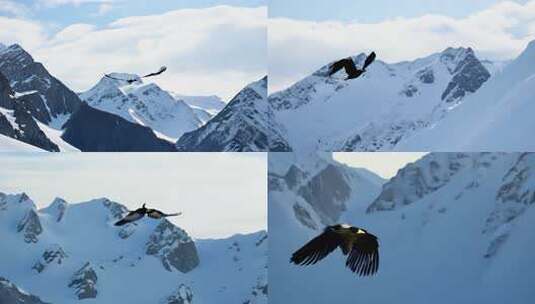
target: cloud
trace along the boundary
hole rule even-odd
[[[36,60],[43,62],[47,69],[74,90],[79,91],[88,89],[97,82],[104,73],[115,71],[136,73],[140,74],[150,72],[165,64],[169,70],[154,80],[164,88],[184,94],[199,95],[211,95],[216,94],[226,99],[230,98],[248,83],[257,80],[266,74],[267,48],[267,11],[266,7],[252,8],[218,6],[204,9],[184,9],[172,11],[157,15],[135,16],[119,19],[107,25],[100,27],[88,24],[73,24],[50,36],[44,36],[36,23],[23,20],[9,19],[10,22],[24,24],[28,30],[21,30],[19,35],[10,35],[8,42],[20,41],[22,46],[30,52]]]
[[[51,7],[55,7],[65,5],[71,5],[78,6],[82,4],[109,4],[114,2],[117,0],[38,0],[37,4],[40,6]]]
[[[390,19],[377,23],[367,23],[328,21],[320,22],[295,20],[283,18],[270,19],[268,40],[269,52],[270,93],[285,88],[325,64],[339,57],[376,50],[381,60],[389,62],[394,62],[413,59],[441,51],[450,46],[461,46],[474,48],[480,57],[500,60],[513,58],[523,50],[529,41],[535,39],[535,1],[531,0],[524,5],[508,1],[500,3],[464,18],[456,18],[440,15],[426,15],[414,18],[400,18]]]
[[[0,13],[4,13],[13,16],[19,17],[23,17],[29,15],[30,11],[30,10],[26,5],[7,0],[0,0]]]
[[[46,34],[41,24],[32,21],[14,18],[4,17],[0,17],[0,28],[2,29],[0,32],[0,42],[7,45],[15,43],[18,43],[32,49],[37,47],[46,41]]]
[[[113,5],[110,3],[103,3],[101,4],[100,4],[96,15],[98,16],[102,16],[108,13],[113,9]]]

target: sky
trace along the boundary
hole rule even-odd
[[[169,219],[197,239],[226,237],[239,233],[255,232],[267,228],[267,156],[263,153],[62,153],[58,154],[38,153],[5,153],[0,156],[0,192],[9,193],[25,192],[33,199],[38,208],[46,207],[57,197],[61,197],[71,203],[77,203],[97,198],[105,197],[125,205],[130,209],[138,208],[142,202],[146,202],[148,206],[168,213],[183,212],[182,216]]]
[[[394,176],[395,176],[399,169],[403,168],[406,165],[419,159],[424,156],[428,152],[360,152],[356,153],[333,153],[333,158],[338,161],[352,167],[368,169],[385,179],[389,179]]]
[[[330,1],[312,0],[271,0],[269,10],[268,51],[268,62],[270,79],[269,86],[270,93],[284,89],[328,63],[340,58],[365,52],[376,51],[379,60],[392,63],[424,57],[451,47],[472,47],[480,58],[494,60],[510,60],[519,55],[529,42],[535,39],[535,0],[470,0],[410,0],[404,1],[386,0],[366,1],[334,0]]]
[[[163,88],[184,95],[217,95],[227,102],[246,85],[266,75],[267,0],[160,0],[156,1],[138,0],[0,0],[0,42],[6,45],[19,42],[37,61],[41,61],[51,73],[77,92],[88,90],[107,72],[123,72],[139,74],[149,73],[164,65],[168,67],[168,71],[160,76],[151,79]]]

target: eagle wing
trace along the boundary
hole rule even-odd
[[[371,52],[367,57],[363,66],[363,70],[364,70],[375,60],[376,56],[375,52]]]
[[[346,266],[354,272],[362,276],[374,275],[377,272],[379,264],[379,253],[378,249],[379,245],[377,239],[374,235],[367,233],[359,233],[353,243],[352,248],[346,261]]]
[[[122,219],[115,223],[116,226],[120,226],[136,221],[140,219],[144,216],[144,214],[133,211],[131,212],[130,212]]]
[[[341,241],[340,237],[334,232],[329,230],[325,230],[324,232],[310,241],[301,248],[294,253],[293,254],[290,261],[297,265],[307,265],[314,264],[324,258],[333,251],[340,245]]]
[[[151,73],[144,76],[143,77],[143,78],[148,77],[155,76],[161,74],[167,70],[167,67],[166,66],[162,66],[157,72]]]
[[[329,76],[333,75],[334,74],[343,68],[349,76],[350,75],[357,73],[357,69],[353,60],[349,57],[348,57],[335,62],[331,65],[328,75]]]
[[[160,219],[164,217],[176,216],[181,215],[181,211],[180,213],[166,214],[158,210],[154,209],[148,209],[147,212],[147,216],[148,216],[155,219]]]

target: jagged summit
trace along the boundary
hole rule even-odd
[[[199,298],[211,303],[221,302],[230,303],[267,303],[267,285],[267,281],[261,279],[267,276],[267,235],[265,231],[222,239],[194,240],[186,230],[165,219],[160,220],[147,218],[119,227],[113,225],[128,212],[126,207],[105,197],[67,204],[63,199],[55,199],[53,203],[44,209],[37,210],[31,199],[25,194],[5,194],[0,192],[0,238],[2,242],[0,273],[26,292],[37,295],[46,302],[54,303],[77,304],[81,299],[106,304],[116,304],[118,299],[130,303],[163,303],[170,304],[180,296],[182,290],[188,290],[186,299]],[[61,206],[68,207],[60,220],[56,216]],[[0,278],[0,300],[2,304],[3,286]],[[155,288],[144,288],[149,281]]]
[[[534,179],[535,153],[431,153],[401,169],[397,174],[378,189],[364,180],[354,179],[344,183],[355,196],[324,202],[324,209],[333,210],[337,207],[332,201],[346,205],[337,221],[373,230],[379,239],[382,261],[389,264],[388,272],[380,272],[376,279],[355,284],[353,277],[336,267],[344,256],[336,254],[315,269],[297,269],[288,263],[291,253],[325,227],[320,221],[325,212],[320,208],[310,206],[303,193],[334,193],[331,198],[340,192],[341,182],[329,183],[324,172],[292,163],[301,170],[289,169],[285,175],[279,169],[275,175],[269,168],[270,260],[270,301],[281,303],[303,302],[317,304],[326,302],[349,303],[357,297],[364,302],[391,303],[401,298],[411,303],[425,303],[431,299],[437,303],[501,303],[505,301],[528,302],[533,298],[531,283],[535,276],[532,252],[535,248],[533,228],[535,218]],[[321,177],[322,182],[312,186],[305,192],[301,190],[301,185]],[[347,176],[355,169],[332,164]],[[375,195],[357,201],[360,196],[376,190]],[[412,280],[405,285],[403,280],[410,272]],[[308,293],[294,293],[304,285]],[[488,286],[501,286],[496,291]],[[451,288],[456,288],[456,293],[450,294]],[[389,289],[388,293],[383,292],[386,285]],[[324,279],[335,277],[339,280]]]
[[[193,110],[187,104],[180,100],[176,100],[170,93],[162,89],[156,83],[144,83],[138,75],[122,73],[110,73],[111,77],[125,80],[112,79],[104,76],[96,85],[89,90],[79,94],[80,98],[88,103],[91,107],[120,116],[130,122],[149,127],[154,130],[159,137],[171,141],[175,141],[185,132],[193,130],[199,127],[202,123]],[[136,80],[128,84],[126,80]]]
[[[266,151],[270,149],[275,150],[276,149],[285,150],[287,146],[280,134],[280,129],[274,122],[272,109],[267,102],[267,75],[261,79],[249,84],[244,88],[226,105],[224,109],[220,112],[206,124],[197,130],[184,134],[177,142],[177,148],[181,151]]]
[[[421,128],[425,128],[444,117],[453,108],[461,104],[466,96],[473,94],[490,78],[490,74],[476,56],[472,48],[449,48],[442,51],[419,59],[390,64],[382,61],[380,51],[376,61],[370,65],[362,77],[346,81],[343,73],[326,77],[329,64],[284,90],[270,95],[268,100],[274,111],[276,123],[280,123],[286,131],[286,139],[293,151],[372,151],[393,149],[399,141]],[[352,57],[356,65],[361,66],[366,57],[364,53]]]

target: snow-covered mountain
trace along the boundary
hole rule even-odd
[[[487,60],[482,63],[471,48],[448,48],[442,52],[412,61],[388,64],[380,60],[375,61],[361,78],[346,81],[344,70],[330,77],[326,77],[330,63],[285,90],[271,94],[268,100],[275,110],[275,121],[281,124],[286,130],[285,137],[293,151],[374,151],[395,149],[399,142],[421,129],[426,129],[448,116],[452,109],[461,107],[469,97],[473,96],[492,77],[489,71],[498,73],[503,67],[503,63],[493,63]],[[364,53],[352,58],[358,66],[362,65],[366,57]]]
[[[185,95],[173,92],[170,93],[176,100],[181,100],[187,104],[191,107],[195,109],[200,109],[205,111],[211,115],[214,116],[224,108],[226,104],[221,98],[215,95],[205,96],[195,96]]]
[[[332,183],[325,179],[308,192],[330,193],[321,207],[311,207],[291,177],[292,166],[301,167],[300,184],[321,176],[326,157],[309,155],[304,161],[289,153],[270,155],[269,177],[270,282],[270,303],[375,303],[501,303],[510,302],[526,304],[535,301],[535,292],[532,287],[535,277],[535,233],[533,227],[535,213],[535,153],[431,153],[403,168],[380,188],[364,180],[347,183],[348,190],[341,192],[340,182]],[[346,222],[368,230],[379,237],[381,262],[378,274],[372,277],[358,277],[343,266],[345,260],[340,252],[336,251],[314,266],[300,267],[288,263],[291,254],[309,240],[321,232],[324,225],[334,222]],[[331,210],[342,202],[346,209],[326,223],[322,220],[325,208]],[[341,171],[341,166],[330,160],[329,164]],[[297,205],[306,206],[306,213],[298,210]],[[359,170],[343,167],[357,175]],[[353,195],[340,195],[349,192]]]
[[[199,129],[185,134],[177,141],[177,147],[179,151],[225,151],[246,152],[287,150],[287,142],[281,137],[280,127],[274,123],[273,111],[267,100],[267,76],[250,84],[243,89],[214,117]]]
[[[76,149],[60,139],[60,133],[42,123],[33,117],[27,103],[26,95],[12,90],[7,79],[0,72],[0,134],[4,137],[11,138],[14,140],[3,139],[0,143],[0,151],[25,151],[24,144],[31,145],[37,148],[48,151],[71,151]],[[14,144],[13,140],[20,141],[22,144]]]
[[[23,100],[26,107],[33,117],[41,122],[54,128],[59,129],[72,113],[76,111],[81,103],[77,95],[56,78],[50,74],[42,64],[34,61],[31,55],[24,50],[19,44],[14,44],[0,50],[0,71],[9,81],[9,85],[14,91],[23,93],[25,97]]]
[[[4,278],[0,277],[0,303],[19,304],[48,304],[41,301],[38,297],[28,294],[24,291],[20,289],[15,285],[8,280]]]
[[[127,120],[134,123],[149,127],[154,130],[156,134],[170,141],[176,141],[183,133],[194,130],[202,125],[202,121],[191,107],[182,100],[173,98],[170,93],[161,89],[158,85],[151,83],[145,84],[138,75],[121,73],[111,73],[110,76],[118,79],[113,79],[106,77],[101,78],[99,82],[93,87],[87,91],[79,94],[80,98],[92,107],[121,116]],[[119,79],[136,80],[131,83]]]
[[[155,220],[148,218],[120,227],[112,225],[128,211],[123,205],[104,198],[73,204],[57,197],[47,208],[37,210],[33,201],[25,193],[14,195],[0,193],[0,237],[2,244],[0,272],[3,277],[27,293],[38,295],[44,302],[57,303],[77,303],[81,301],[93,303],[219,303],[267,303],[267,235],[264,231],[246,235],[236,235],[227,239],[193,240],[186,231],[165,220]]]
[[[431,128],[422,129],[406,140],[399,143],[397,150],[442,151],[535,151],[535,142],[529,139],[535,130],[535,122],[531,114],[535,110],[533,101],[535,100],[535,41],[532,41],[520,56],[511,62],[489,80],[474,94],[466,98],[463,104],[450,112],[443,120],[437,121]]]

